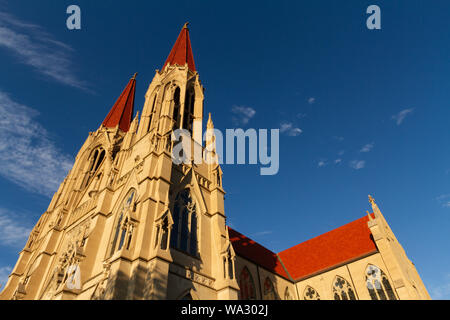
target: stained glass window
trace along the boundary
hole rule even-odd
[[[131,190],[128,194],[120,207],[119,214],[115,227],[113,231],[113,236],[111,244],[110,255],[111,256],[117,251],[118,251],[125,247],[129,251],[134,227],[129,218],[129,213],[134,207],[133,203],[135,196],[135,190]]]
[[[307,286],[304,291],[304,295],[303,296],[304,300],[320,300],[320,296],[317,291],[313,288],[309,286]]]
[[[366,285],[370,296],[372,300],[398,300],[387,277],[385,273],[378,267],[373,265],[369,265],[366,269]]]
[[[190,254],[194,256],[198,256],[198,228],[199,222],[195,203],[191,196],[190,189],[185,189],[177,195],[173,208],[173,213],[172,217],[174,222],[172,229],[170,246]]]
[[[240,290],[240,299],[243,300],[255,300],[256,298],[256,293],[253,279],[247,267],[244,267],[240,274],[239,280]]]
[[[351,286],[344,278],[337,276],[334,281],[333,284],[333,290],[334,300],[356,300],[356,297],[352,287]]]
[[[264,283],[264,300],[276,300],[276,294],[272,281],[268,278],[267,277]]]

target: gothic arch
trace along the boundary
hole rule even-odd
[[[100,145],[98,145],[90,152],[85,165],[83,169],[83,179],[79,188],[83,189],[87,188],[89,184],[93,181],[93,179],[97,174],[100,168],[104,162],[107,156],[106,151],[104,147]]]
[[[289,287],[286,287],[284,295],[284,300],[294,300],[294,298],[289,289]]]
[[[188,85],[186,89],[185,98],[184,108],[183,113],[183,119],[182,128],[187,130],[191,132],[192,135],[193,127],[193,122],[195,118],[195,113],[194,115],[195,107],[195,96],[196,98],[195,90],[192,85]]]
[[[156,218],[154,223],[156,230],[154,238],[154,246],[155,248],[159,247],[159,249],[164,250],[169,250],[169,242],[171,237],[172,227],[174,223],[172,217],[169,211],[165,211],[162,215]]]
[[[333,296],[334,300],[357,300],[355,292],[353,288],[348,281],[343,278],[344,277],[336,276],[333,282],[332,293],[333,291]]]
[[[270,279],[269,277],[266,277],[263,288],[263,300],[277,300],[277,294],[273,283]]]
[[[191,188],[185,187],[175,194],[174,197],[171,208],[173,224],[171,234],[170,247],[177,249],[194,256],[198,257],[200,253],[199,243],[200,243],[199,235],[201,234],[200,229],[200,214],[197,201],[195,197],[193,197]]]
[[[303,293],[303,299],[306,300],[320,300],[320,296],[317,290],[316,290],[310,286],[306,286],[306,287]]]
[[[127,192],[125,197],[121,201],[119,206],[115,217],[111,236],[110,237],[110,243],[108,247],[107,258],[112,257],[116,252],[120,252],[124,249],[129,250],[133,239],[134,230],[136,227],[136,221],[132,213],[135,209],[135,202],[137,197],[137,193],[136,189],[132,188]]]
[[[240,290],[239,294],[240,300],[255,300],[256,298],[256,289],[253,278],[247,266],[244,266],[239,276],[239,284]]]
[[[157,117],[156,113],[158,102],[160,95],[160,86],[156,86],[150,95],[149,104],[147,107],[149,107],[148,112],[146,115],[148,118],[148,124],[145,133],[148,133],[152,127],[152,124],[153,120]]]
[[[368,290],[370,296],[372,300],[398,300],[386,274],[379,268],[374,265],[370,264],[366,267],[365,274],[366,286]]]

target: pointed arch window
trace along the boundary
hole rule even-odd
[[[303,298],[305,300],[320,300],[320,296],[318,292],[313,288],[309,286],[307,286],[304,291]]]
[[[185,189],[177,194],[173,208],[173,226],[171,236],[170,246],[190,254],[194,256],[198,256],[198,222],[197,207],[195,201],[193,200],[189,189]]]
[[[96,148],[98,149],[94,150],[89,159],[89,166],[82,183],[82,188],[88,187],[87,186],[95,175],[98,169],[103,162],[104,158],[105,158],[106,154],[105,150],[102,148]]]
[[[150,132],[151,127],[152,123],[153,115],[154,117],[155,107],[158,95],[157,92],[154,95],[154,96],[151,109],[149,115],[149,120],[148,125],[147,132]]]
[[[357,300],[355,295],[354,290],[350,284],[344,278],[337,276],[334,281],[333,284],[333,290],[334,300]]]
[[[180,120],[181,116],[180,111],[181,104],[180,101],[180,92],[181,92],[179,87],[176,87],[175,92],[174,90],[173,102],[174,104],[172,117],[174,122],[173,129],[177,129],[180,128]]]
[[[185,101],[186,101],[184,109],[183,120],[183,129],[185,129],[191,132],[192,134],[192,126],[194,118],[194,110],[195,96],[195,92],[193,88],[189,88],[186,93],[186,97]]]
[[[268,277],[265,279],[264,286],[264,292],[263,297],[264,295],[264,300],[276,300],[276,293],[272,282]]]
[[[374,265],[369,265],[366,269],[366,285],[372,300],[398,300],[387,277],[385,273],[381,269]]]
[[[293,298],[290,292],[288,287],[286,287],[285,292],[284,299],[287,300],[293,300]]]
[[[229,247],[223,254],[222,256],[223,264],[224,278],[227,279],[233,279],[235,278],[235,274],[234,263],[235,258],[234,253],[233,255]]]
[[[155,244],[155,248],[159,245],[161,250],[167,250],[168,248],[168,238],[169,240],[171,230],[170,230],[172,226],[171,221],[169,221],[168,212],[164,214],[162,218],[158,219],[156,222],[156,231]]]
[[[114,253],[123,249],[129,250],[131,243],[135,226],[131,219],[131,211],[135,210],[134,202],[135,200],[136,191],[133,188],[127,195],[121,205],[116,223],[113,232],[113,236],[110,249],[110,255],[111,257]]]
[[[244,267],[241,272],[239,277],[240,295],[240,299],[243,300],[255,300],[256,298],[256,292],[254,282],[252,277],[247,267]]]

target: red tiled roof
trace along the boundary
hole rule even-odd
[[[278,259],[276,254],[250,239],[236,231],[228,227],[229,233],[229,237],[236,254],[268,270],[285,278],[289,278],[283,267]]]
[[[377,252],[377,248],[372,238],[370,230],[367,225],[368,221],[368,215],[357,220],[288,249],[278,254],[287,270],[294,280],[298,280],[306,277],[369,254]]]
[[[173,65],[178,64],[176,65],[184,66],[187,62],[188,68],[192,71],[196,71],[194,59],[189,35],[189,30],[187,27],[188,23],[186,23],[182,29],[168,57],[163,67],[163,71],[167,64]]]
[[[128,132],[131,124],[132,118],[134,111],[135,87],[136,85],[135,74],[126,87],[108,114],[103,122],[103,126],[109,128],[114,128],[118,125],[120,129],[124,132]]]

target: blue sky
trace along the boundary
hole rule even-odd
[[[215,126],[222,130],[239,126],[246,128],[281,128],[280,147],[280,172],[274,176],[259,176],[259,166],[223,166],[227,216],[231,226],[277,252],[361,217],[369,207],[367,195],[372,194],[434,298],[450,299],[449,245],[450,211],[450,158],[448,125],[450,116],[450,28],[448,24],[449,1],[435,1],[432,5],[422,0],[396,1],[235,1],[220,2],[192,1],[100,1],[0,0],[0,283],[14,264],[30,230],[47,207],[52,193],[56,190],[89,132],[96,130],[133,73],[139,72],[136,96],[136,109],[141,110],[146,89],[156,70],[161,68],[184,22],[191,21],[190,34],[197,68],[206,91],[205,114],[212,112]],[[80,5],[82,13],[82,30],[70,32],[66,27],[66,8],[72,4]],[[382,30],[371,31],[366,28],[366,9],[371,3],[381,6]]]

